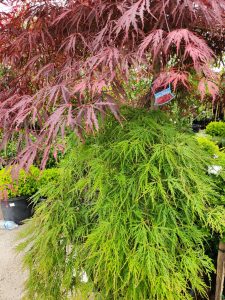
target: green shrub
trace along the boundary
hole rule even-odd
[[[218,165],[225,169],[225,155],[224,148],[219,148],[216,142],[216,141],[213,140],[212,137],[208,136],[197,136],[197,140],[201,148],[202,149],[208,153],[209,153],[210,156],[214,158],[212,164],[213,165]],[[222,185],[224,185],[223,183]]]
[[[48,199],[38,207],[35,215],[23,235],[28,239],[19,246],[21,250],[30,245],[23,261],[30,271],[26,287],[26,299],[57,300],[70,299],[73,294],[75,299],[89,299],[88,293],[91,293],[94,299],[121,300],[191,300],[190,289],[206,297],[206,286],[203,277],[213,271],[213,263],[205,253],[204,243],[213,231],[222,232],[225,221],[224,216],[225,211],[222,205],[220,196],[212,177],[207,175],[207,168],[213,161],[208,154],[200,148],[193,135],[179,133],[162,113],[137,110],[125,112],[127,121],[122,127],[111,120],[101,134],[91,138],[84,144],[74,141],[68,155],[62,163],[58,182],[48,184],[41,189],[48,195]],[[85,270],[89,279],[88,283],[81,282],[81,274]]]
[[[17,178],[13,180],[12,173],[12,168],[3,168],[0,172],[0,199],[4,199],[9,198],[21,196],[29,196],[34,195],[38,188],[38,183],[40,172],[38,168],[32,165],[27,173],[25,170],[21,169]]]
[[[38,189],[42,190],[42,187],[45,187],[48,183],[56,184],[59,176],[59,169],[55,168],[47,169],[40,171],[36,166],[31,166],[28,172],[23,169],[20,170],[18,177],[12,178],[12,167],[8,168],[3,168],[0,172],[0,199],[10,198],[20,196],[30,196],[36,193]],[[43,193],[42,196],[46,196]]]
[[[45,196],[46,192],[45,189],[46,185],[57,185],[58,179],[59,181],[60,169],[58,168],[52,168],[50,169],[46,169],[42,171],[41,172],[40,177],[38,181],[39,194],[42,196]]]
[[[207,152],[212,156],[219,155],[220,152],[219,149],[218,145],[208,137],[200,136],[199,137],[198,135],[197,140],[201,148]]]
[[[43,186],[47,185],[45,184],[50,182],[54,184],[57,183],[59,175],[59,169],[57,168],[53,168],[49,169],[46,169],[42,171],[41,172],[39,181],[39,185],[40,187]]]
[[[206,151],[214,158],[211,166],[209,166],[208,171],[214,181],[216,185],[221,198],[221,202],[225,204],[225,156],[224,149],[219,149],[218,145],[212,139],[212,137],[208,136],[197,136],[197,140],[201,148]],[[218,251],[218,247],[219,241],[222,237],[223,240],[225,236],[225,229],[224,227],[222,236],[215,233],[211,236],[206,244],[206,250],[208,254],[214,261],[215,267],[216,265],[216,260]],[[222,169],[218,171],[218,168],[216,172],[217,167],[222,167]]]
[[[208,124],[206,128],[206,133],[212,136],[216,136],[225,138],[225,122],[212,122]]]

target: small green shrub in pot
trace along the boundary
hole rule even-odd
[[[38,189],[38,182],[40,175],[40,171],[37,167],[33,166],[31,166],[28,173],[27,173],[23,170],[20,172],[18,188],[18,193],[21,195],[31,196],[35,194]]]
[[[36,167],[32,165],[27,173],[23,168],[19,172],[18,178],[14,179],[13,178],[12,173],[12,169],[11,167],[0,170],[0,199],[4,199],[17,197],[22,196],[32,196],[37,191],[38,187],[38,182],[40,174],[40,170]]]
[[[206,133],[212,136],[224,137],[225,139],[225,122],[212,122],[208,124],[206,128]]]
[[[0,171],[0,199],[0,203],[4,219],[6,220],[13,221],[18,224],[22,224],[24,220],[30,218],[33,214],[33,206],[31,202],[30,197],[34,195],[37,192],[40,173],[39,169],[37,167],[31,166],[28,172],[22,169],[19,172],[16,177],[12,176],[13,172],[12,167],[8,168],[5,168]]]
[[[59,180],[60,169],[58,168],[49,168],[51,169],[46,169],[42,171],[41,171],[38,183],[38,193],[41,198],[45,198],[46,194],[48,191],[48,186],[57,185],[57,181]]]
[[[41,172],[39,181],[39,185],[40,187],[44,185],[46,185],[46,183],[50,182],[54,182],[54,184],[57,180],[59,175],[59,168],[53,168],[49,169],[46,169],[42,171]]]

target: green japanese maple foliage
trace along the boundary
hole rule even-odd
[[[205,253],[204,243],[213,231],[221,233],[225,222],[224,218],[225,212],[222,202],[212,177],[208,176],[207,169],[212,162],[208,154],[199,147],[195,138],[191,135],[177,131],[163,113],[139,110],[123,112],[127,120],[122,127],[113,120],[109,120],[104,130],[95,137],[88,138],[85,144],[75,141],[71,143],[71,150],[61,165],[59,181],[42,187],[41,192],[47,192],[48,200],[39,206],[25,233],[26,241],[20,245],[20,250],[30,245],[24,259],[25,265],[31,270],[26,287],[26,295],[28,299],[54,300],[59,299],[86,299],[129,300],[192,300],[191,291],[206,297],[206,286],[205,279],[213,270],[213,263]]]

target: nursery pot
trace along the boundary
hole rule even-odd
[[[24,220],[30,218],[33,214],[33,208],[30,202],[29,201],[29,197],[25,196],[20,196],[22,197],[17,197],[8,199],[3,201],[0,201],[1,205],[2,212],[3,214],[4,220],[14,221],[16,224],[21,225]]]
[[[207,118],[200,120],[194,120],[192,124],[192,130],[197,133],[198,132],[201,130],[204,130],[208,124],[212,121],[214,120]]]

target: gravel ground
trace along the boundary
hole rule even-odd
[[[11,231],[5,230],[0,230],[0,300],[21,300],[23,291],[23,284],[26,277],[26,273],[22,272],[21,265],[21,254],[18,255],[15,251],[14,248],[18,243],[16,239],[18,232],[21,231],[23,226],[18,227],[20,228]]]

